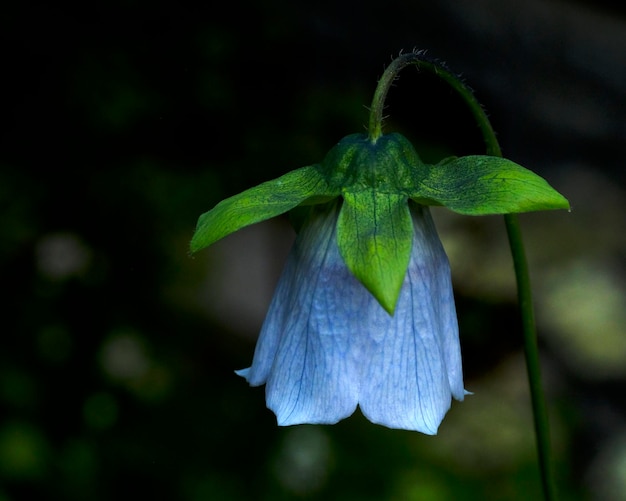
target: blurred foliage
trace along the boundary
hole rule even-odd
[[[209,252],[192,259],[186,249],[198,216],[222,198],[293,168],[317,162],[345,134],[362,131],[375,81],[398,49],[427,48],[464,73],[488,107],[508,155],[544,175],[556,186],[564,178],[557,168],[575,160],[579,166],[604,151],[597,174],[612,176],[615,205],[623,196],[614,129],[590,139],[541,119],[550,102],[535,98],[544,77],[569,86],[557,66],[568,40],[551,38],[554,25],[539,23],[527,32],[522,24],[506,33],[484,19],[507,15],[493,3],[392,3],[369,9],[361,3],[300,5],[284,1],[208,4],[198,8],[137,0],[66,8],[43,3],[8,3],[0,8],[3,65],[2,130],[0,141],[0,271],[4,288],[2,338],[0,342],[0,499],[180,499],[505,500],[537,499],[539,484],[504,229],[491,219],[480,221],[440,216],[438,222],[454,268],[468,388],[476,394],[452,408],[437,437],[381,428],[356,415],[336,426],[279,428],[264,403],[263,389],[251,389],[232,372],[250,363],[257,331],[235,328],[226,315],[240,310],[257,329],[262,319],[237,307],[252,300],[262,312],[268,280],[233,283],[235,306],[209,300],[222,295],[216,284],[230,282],[229,269],[244,269],[251,253],[259,252],[275,281],[277,256],[287,251],[254,239],[235,253]],[[563,248],[555,229],[586,259],[580,228],[564,214],[528,219],[545,322],[546,385],[551,399],[557,471],[563,499],[616,499],[623,493],[626,409],[611,398],[623,390],[624,371],[594,380],[567,363],[573,351],[579,364],[588,364],[586,339],[602,334],[606,319],[611,327],[606,343],[623,343],[623,322],[605,318],[624,303],[624,243],[610,230],[603,230],[604,267],[580,265]],[[408,71],[390,95],[388,129],[405,132],[427,162],[452,154],[481,153],[480,135],[456,99],[434,79]],[[591,277],[597,297],[611,297],[611,309],[593,302],[593,332],[581,328],[590,318],[574,302],[585,303],[584,280]],[[584,73],[578,82],[598,89],[613,73]],[[603,220],[590,202],[578,207],[594,226]],[[590,182],[564,191],[575,204]],[[573,19],[581,4],[555,5]],[[620,106],[612,106],[611,124],[623,123]],[[600,43],[586,45],[607,59],[620,52],[602,52]],[[602,102],[613,103],[617,92],[610,84]],[[533,65],[536,40],[547,40]],[[603,350],[594,350],[592,363],[602,365]],[[566,331],[578,328],[572,345]],[[285,221],[278,221],[283,236],[288,233]],[[532,19],[532,1],[524,15]]]

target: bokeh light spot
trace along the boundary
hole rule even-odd
[[[47,459],[49,455],[49,448],[46,440],[39,430],[32,425],[22,422],[12,422],[4,425],[0,430],[0,474],[5,477],[18,480],[29,480],[41,477],[45,472],[47,465]]]
[[[311,494],[323,488],[326,483],[329,474],[331,463],[331,443],[329,438],[321,428],[316,426],[299,426],[299,427],[288,429],[274,464],[274,470],[279,482],[289,491],[299,495]]]
[[[79,275],[85,271],[90,263],[91,259],[91,251],[78,236],[70,233],[52,233],[41,238],[37,245],[36,252],[36,258],[37,266],[41,274],[52,280],[62,280],[70,277]]]

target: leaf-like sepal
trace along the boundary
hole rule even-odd
[[[314,165],[292,171],[276,179],[266,182],[219,202],[214,208],[200,216],[190,247],[191,252],[196,252],[210,245],[224,237],[246,226],[266,220],[286,212],[301,204],[309,204],[322,203],[331,200],[339,195],[339,190],[330,188],[325,178],[319,171],[318,167]]]
[[[466,156],[454,159],[447,159],[443,162],[428,169],[428,174],[415,185],[410,196],[414,201],[427,205],[442,205],[458,213],[468,215],[480,215],[516,213],[552,209],[569,209],[569,202],[542,178],[531,171],[507,159],[489,156]]]
[[[389,314],[393,314],[406,273],[411,253],[413,230],[407,197],[403,195],[378,192],[372,189],[353,192],[343,192],[343,202],[337,225],[337,236],[340,253],[350,271],[372,294]]]

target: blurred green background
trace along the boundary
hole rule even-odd
[[[506,156],[541,174],[570,199],[574,210],[522,216],[535,288],[544,375],[552,421],[557,480],[563,499],[621,500],[626,492],[626,356],[625,179],[623,163],[626,151],[626,9],[604,2],[481,0],[414,2],[210,2],[199,6],[139,0],[100,2],[65,8],[42,2],[4,2],[0,8],[1,99],[0,104],[0,273],[3,290],[0,353],[0,500],[114,500],[133,499],[220,500],[331,499],[354,500],[538,500],[539,483],[511,265],[501,218],[466,218],[435,210],[439,231],[452,263],[467,386],[475,395],[453,406],[436,437],[378,427],[357,414],[335,426],[277,427],[260,388],[250,388],[232,372],[251,363],[255,340],[293,234],[284,218],[247,228],[191,259],[186,249],[198,216],[223,198],[297,167],[315,163],[343,136],[363,130],[373,89],[385,65],[401,50],[425,49],[464,76],[489,111]],[[483,152],[479,133],[461,102],[438,80],[408,68],[389,95],[386,130],[405,133],[426,160]]]

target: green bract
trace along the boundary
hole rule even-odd
[[[363,134],[353,134],[342,139],[326,156],[322,163],[294,170],[274,180],[266,182],[220,202],[211,210],[200,216],[191,244],[191,251],[195,252],[244,227],[276,216],[302,205],[324,204],[341,196],[342,204],[337,225],[337,240],[341,255],[349,269],[389,313],[393,314],[407,268],[411,251],[413,230],[408,200],[424,205],[441,205],[461,214],[476,215],[515,213],[539,210],[569,208],[569,203],[542,178],[513,162],[499,157],[485,156],[469,156],[445,160],[434,166],[423,163],[408,140],[397,133],[381,136],[374,142]]]

